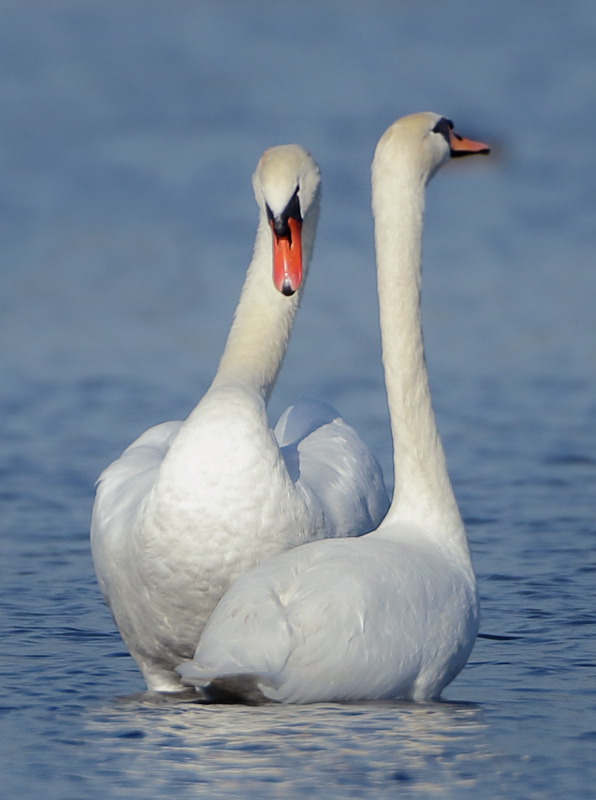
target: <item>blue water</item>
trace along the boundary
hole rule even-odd
[[[503,0],[492,5],[471,0],[250,2],[173,0],[4,0],[0,5],[0,525],[0,676],[0,793],[9,798],[328,798],[590,798],[596,796],[595,577],[596,465],[596,5],[590,0]],[[88,529],[94,479],[147,426],[186,415],[208,385],[217,363],[250,255],[256,215],[249,178],[264,147],[293,140],[310,149],[321,164],[324,182],[323,213],[308,287],[272,405],[273,418],[296,396],[311,395],[336,404],[375,451],[391,482],[391,451],[380,361],[368,184],[370,159],[378,136],[397,116],[428,109],[449,115],[460,132],[495,145],[492,157],[449,165],[429,188],[425,235],[423,309],[427,357],[436,411],[456,492],[467,526],[482,596],[484,633],[516,638],[479,640],[466,669],[444,693],[445,703],[253,708],[151,703],[100,599],[89,554]]]

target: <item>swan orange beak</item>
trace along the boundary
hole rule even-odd
[[[270,222],[273,239],[273,281],[275,286],[283,295],[290,296],[296,292],[302,282],[302,243],[301,239],[302,221],[290,217],[288,220],[289,236],[279,237],[275,232],[273,220]]]
[[[461,136],[450,129],[449,132],[449,143],[452,157],[461,157],[476,154],[488,154],[490,150],[489,146],[483,143],[474,141]]]

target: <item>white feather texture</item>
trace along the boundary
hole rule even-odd
[[[451,153],[445,120],[435,114],[418,114],[403,118],[389,128],[377,146],[372,169],[373,206],[384,367],[394,444],[395,491],[390,510],[377,530],[357,539],[309,543],[266,561],[239,579],[222,599],[201,636],[194,659],[177,668],[185,682],[201,687],[210,699],[273,700],[289,703],[386,699],[435,700],[466,663],[479,629],[479,609],[477,589],[465,532],[450,483],[432,408],[424,358],[419,304],[422,221],[426,183]]]
[[[329,405],[305,400],[287,410],[278,424],[279,443],[268,424],[266,406],[283,359],[311,257],[319,210],[320,180],[317,165],[301,147],[290,145],[268,149],[260,161],[252,181],[260,212],[254,251],[224,353],[211,387],[184,422],[163,423],[142,434],[99,478],[92,519],[91,546],[98,582],[125,643],[140,669],[150,690],[175,692],[182,688],[175,667],[183,659],[192,657],[200,634],[215,605],[236,578],[262,560],[304,542],[327,537],[361,535],[378,525],[389,505],[379,465],[358,436]],[[287,297],[273,285],[272,231],[267,216],[279,217],[297,192],[302,219],[303,284],[297,292]]]

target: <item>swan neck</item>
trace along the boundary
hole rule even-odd
[[[405,158],[397,163],[384,163],[385,159],[375,156],[372,184],[383,360],[393,440],[395,488],[392,504],[386,520],[422,525],[426,530],[437,530],[448,537],[450,531],[461,541],[463,527],[447,471],[444,453],[438,433],[432,406],[425,361],[420,310],[421,252],[424,200],[427,177],[416,170],[415,160]]]
[[[273,256],[271,231],[265,214],[261,209],[252,259],[250,263],[223,354],[212,387],[234,384],[259,393],[267,403],[273,389],[287,349],[295,314],[298,309],[311,258],[318,213],[318,207],[307,214],[303,226],[303,281],[297,292],[291,296],[285,296],[274,287],[273,280]]]

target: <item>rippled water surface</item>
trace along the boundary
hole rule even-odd
[[[307,797],[588,798],[596,796],[594,541],[596,513],[596,149],[596,6],[591,2],[467,2],[237,2],[52,0],[0,2],[0,457],[1,793],[10,798],[290,798]],[[463,133],[495,144],[491,158],[449,165],[430,187],[426,219],[423,311],[427,357],[437,418],[469,537],[482,595],[484,635],[478,642],[467,667],[444,694],[445,703],[253,708],[158,702],[142,694],[143,684],[98,594],[89,553],[88,530],[94,479],[148,425],[185,416],[206,388],[217,364],[250,254],[256,214],[249,178],[264,147],[295,140],[311,150],[323,168],[323,213],[307,291],[272,405],[273,418],[296,396],[309,395],[334,403],[374,448],[391,482],[391,452],[379,354],[368,181],[369,162],[378,136],[397,116],[424,108],[448,114]]]

